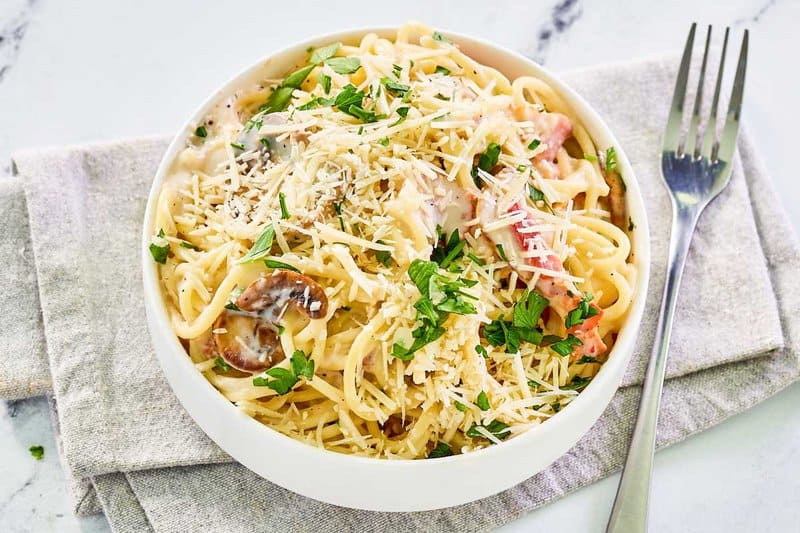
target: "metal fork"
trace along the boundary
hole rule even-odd
[[[635,427],[607,529],[608,533],[643,532],[647,530],[648,502],[659,406],[664,378],[675,305],[685,262],[696,223],[702,211],[729,183],[732,163],[740,121],[748,48],[748,30],[744,34],[725,124],[719,137],[716,132],[717,112],[730,28],[726,29],[710,114],[705,122],[705,133],[700,138],[702,95],[711,37],[711,25],[707,31],[696,96],[687,132],[682,129],[685,96],[697,23],[691,26],[684,50],[663,141],[662,156],[662,176],[670,193],[673,214],[665,285],[654,344],[648,366]]]

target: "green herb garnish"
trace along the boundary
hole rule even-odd
[[[402,84],[398,82],[394,81],[387,77],[383,77],[380,81],[386,88],[388,92],[395,96],[401,97],[405,97],[410,90],[410,86]]]
[[[591,382],[592,378],[589,377],[585,378],[580,376],[574,376],[570,382],[561,388],[561,390],[574,390],[578,391],[584,388]]]
[[[491,407],[489,402],[488,397],[484,391],[481,391],[478,395],[476,399],[476,405],[483,411],[487,411]]]
[[[37,460],[43,460],[44,456],[44,447],[40,445],[34,445],[29,447],[29,454]]]
[[[341,46],[341,42],[337,42],[315,49],[309,58],[309,63],[317,65],[335,56]]]
[[[501,146],[496,143],[490,143],[485,151],[479,155],[477,168],[473,166],[471,173],[473,180],[478,188],[483,188],[483,182],[478,173],[479,169],[488,173],[497,165],[501,151]]]
[[[232,367],[220,356],[217,356],[214,361],[214,366],[223,372],[227,372],[231,370]]]
[[[390,141],[388,137],[384,137],[384,138],[378,140],[377,142],[381,145],[387,147],[385,146],[389,146],[390,142]]]
[[[479,344],[475,346],[475,351],[484,358],[487,359],[489,358],[488,352],[487,352],[486,348]]]
[[[533,202],[541,201],[545,201],[546,200],[543,192],[540,190],[530,185],[528,186],[529,192],[529,196]]]
[[[509,434],[509,426],[506,424],[497,420],[495,420],[487,425],[479,424],[473,424],[467,431],[466,436],[472,438],[485,438],[483,434],[477,430],[479,428],[483,428],[498,439],[505,439]]]
[[[436,75],[437,74],[441,74],[445,76],[451,75],[451,71],[445,67],[438,65],[435,70]]]
[[[454,401],[454,405],[457,410],[461,412],[465,412],[467,408],[467,406],[461,402],[457,401]]]
[[[269,369],[265,373],[268,377],[275,378],[270,380],[264,377],[260,376],[253,378],[252,382],[254,386],[265,386],[274,390],[280,395],[288,393],[298,382],[302,376],[309,380],[313,379],[315,366],[314,361],[307,358],[305,353],[301,350],[295,350],[290,358],[291,370],[278,367]]]
[[[565,318],[565,327],[569,329],[584,323],[585,320],[599,314],[599,310],[595,307],[590,305],[591,300],[594,299],[592,295],[587,293],[583,299],[576,308],[570,311]]]
[[[499,257],[504,261],[508,262],[508,259],[506,255],[502,244],[497,244],[496,247]]]
[[[326,60],[325,63],[338,74],[345,75],[351,74],[357,71],[361,65],[359,59],[354,57],[335,57]]]
[[[170,251],[170,246],[168,242],[164,243],[166,244],[160,246],[152,242],[149,246],[149,250],[153,258],[156,262],[161,264],[165,264],[168,255]],[[157,236],[158,238],[163,239],[165,235],[163,229],[159,229]]]
[[[182,241],[180,244],[181,247],[198,251],[201,249],[195,245],[191,243],[186,241]]]
[[[206,138],[207,136],[207,131],[204,125],[203,125],[196,127],[195,134],[196,136],[202,138]]]
[[[612,172],[616,172],[617,166],[617,156],[613,146],[607,149],[605,153],[605,168],[608,173]]]
[[[300,272],[297,268],[289,264],[277,260],[265,259],[264,261],[265,265],[269,268],[278,269],[283,269],[290,270],[296,272]]]
[[[326,95],[329,94],[331,87],[331,80],[330,76],[326,75],[327,74],[321,74],[319,78],[320,84],[323,89],[323,90]]]
[[[286,220],[290,218],[290,215],[285,202],[285,195],[283,192],[279,192],[279,202],[281,213],[281,219]]]
[[[443,442],[441,442],[429,453],[428,457],[429,459],[445,457],[453,455],[452,451],[449,445]]]
[[[574,346],[579,346],[583,345],[582,341],[570,333],[566,338],[558,340],[549,344],[549,347],[558,354],[565,357],[571,354]]]
[[[454,42],[440,33],[438,32],[433,32],[432,37],[435,41],[451,44]]]
[[[376,260],[382,264],[388,267],[392,265],[393,261],[391,256],[391,252],[387,251],[380,250],[376,250],[375,253]],[[382,244],[387,244],[383,241],[378,239],[377,243]]]
[[[250,263],[261,259],[268,255],[272,246],[275,233],[274,227],[270,224],[268,224],[256,240],[254,244],[244,257],[237,262],[240,264]]]

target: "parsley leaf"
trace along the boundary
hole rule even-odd
[[[520,300],[515,304],[513,314],[513,325],[516,327],[532,329],[537,327],[540,316],[544,309],[549,305],[549,301],[543,296],[533,291],[525,290]]]
[[[478,395],[476,399],[476,405],[483,411],[487,411],[491,407],[489,402],[488,397],[484,391],[481,391]]]
[[[532,151],[537,149],[541,143],[540,139],[533,139],[529,145],[528,144],[528,149]]]
[[[542,191],[529,185],[529,196],[533,202],[541,201],[545,201],[545,197]]]
[[[458,401],[454,401],[454,405],[458,411],[463,412],[465,412],[467,408],[468,407],[464,404]]]
[[[313,360],[309,360],[306,355],[302,350],[295,350],[291,356],[290,360],[293,374],[298,378],[302,376],[309,380],[313,379],[314,375],[315,364]]]
[[[454,42],[448,38],[444,36],[440,33],[435,31],[434,33],[433,31],[432,38],[436,41],[451,44]]]
[[[359,59],[354,57],[334,57],[326,60],[325,63],[333,69],[338,74],[345,75],[355,73],[361,66]]]
[[[460,239],[457,228],[451,234],[448,240],[445,234],[439,231],[439,238],[431,254],[431,260],[435,261],[442,268],[446,268],[455,260],[463,256],[463,250],[467,242]]]
[[[391,252],[387,251],[380,250],[376,250],[375,253],[376,260],[382,264],[388,267],[392,265],[393,261],[391,256]],[[380,244],[386,244],[383,240],[376,241]]]
[[[485,262],[474,254],[474,253],[471,252],[467,254],[467,257],[471,260],[476,264],[480,266],[485,266]]]
[[[572,352],[574,346],[579,346],[583,345],[582,341],[573,335],[571,334],[566,337],[566,338],[558,340],[550,344],[549,347],[558,354],[562,356],[569,356]]]
[[[224,372],[226,372],[230,371],[232,367],[220,356],[217,356],[214,361],[214,366]]]
[[[616,172],[617,168],[617,156],[613,146],[607,149],[605,153],[605,164],[606,172]]]
[[[29,447],[29,454],[37,460],[43,460],[44,456],[44,447],[40,445],[34,445]]]
[[[389,138],[388,137],[384,137],[384,138],[378,140],[377,142],[381,145],[386,147],[389,146],[390,142]]]
[[[398,65],[394,64],[392,66],[392,72],[395,76],[399,78],[402,72],[402,67]]]
[[[286,220],[290,218],[290,215],[285,202],[285,195],[283,192],[279,192],[279,202],[281,213],[281,219]]]
[[[453,455],[452,451],[449,445],[441,441],[429,454],[428,459],[445,457]]]
[[[478,174],[478,169],[488,173],[497,165],[501,151],[501,146],[496,143],[490,143],[485,152],[479,154],[477,167],[473,166],[471,173],[473,180],[478,188],[483,188],[483,182]]]
[[[480,344],[479,344],[475,346],[475,351],[484,358],[488,360],[489,356],[487,350]]]
[[[333,104],[334,100],[329,98],[324,98],[317,96],[308,101],[308,102],[297,107],[297,110],[303,111],[313,109],[320,107],[325,107],[329,106]]]
[[[265,264],[268,268],[279,269],[283,269],[290,270],[296,272],[300,272],[297,268],[291,265],[284,262],[268,259],[263,260]]]
[[[591,382],[592,378],[588,377],[586,378],[579,376],[574,376],[570,382],[561,388],[561,390],[574,390],[578,391],[583,389]]]
[[[310,73],[315,67],[314,65],[310,65],[295,71],[285,78],[281,86],[282,87],[296,89],[300,88],[302,84]]]
[[[437,272],[437,264],[430,261],[425,261],[418,259],[414,259],[408,269],[408,276],[415,284],[422,295],[426,297],[430,296],[429,290],[430,280],[433,275]]]
[[[388,92],[395,96],[404,97],[410,90],[410,86],[399,83],[394,81],[387,77],[383,77],[380,81],[386,88]]]
[[[437,74],[441,74],[445,76],[447,76],[451,74],[450,70],[440,65],[436,67],[435,72]]]
[[[336,42],[329,45],[318,48],[314,50],[309,59],[309,63],[316,64],[314,65],[321,63],[334,56],[338,51],[341,46],[341,42]]]
[[[506,255],[502,244],[497,244],[496,247],[499,257],[504,261],[508,262],[508,259]]]
[[[325,94],[329,94],[331,87],[331,80],[330,76],[326,75],[324,73],[320,75],[319,80]]]
[[[565,327],[569,329],[579,325],[583,324],[585,320],[599,314],[599,310],[595,307],[590,305],[590,303],[593,298],[592,294],[586,294],[583,300],[579,303],[577,307],[569,312],[565,318]]]
[[[195,135],[198,137],[202,138],[206,138],[207,136],[207,131],[204,125],[200,125],[202,126],[197,127],[195,131]]]
[[[268,255],[272,246],[273,241],[275,234],[272,224],[268,224],[259,236],[252,247],[243,258],[237,262],[240,264],[250,263],[261,259]]]
[[[278,367],[276,368],[272,368],[266,371],[267,375],[275,379],[269,380],[260,376],[253,378],[252,382],[254,386],[265,386],[274,390],[280,395],[288,393],[299,380],[290,370]]]
[[[585,355],[584,354],[577,362],[577,364],[599,363],[599,361],[596,357]]]
[[[170,246],[168,242],[165,242],[165,244],[159,245],[155,243],[151,243],[149,246],[149,250],[154,260],[158,263],[162,264],[166,264],[166,260],[168,255],[170,251]],[[161,228],[156,236],[160,239],[163,239],[165,234]]]
[[[181,247],[197,251],[201,250],[197,246],[187,241],[182,241],[180,244]]]
[[[466,433],[466,436],[472,438],[485,438],[483,434],[478,431],[477,428],[483,428],[498,439],[505,439],[509,434],[509,426],[506,424],[497,420],[495,420],[486,425],[476,423],[471,426]]]

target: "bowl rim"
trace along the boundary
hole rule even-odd
[[[467,48],[480,48],[496,56],[505,56],[524,65],[529,74],[547,81],[566,100],[598,146],[615,146],[618,162],[627,185],[626,202],[631,218],[637,222],[632,233],[632,251],[637,272],[630,309],[608,358],[594,379],[569,405],[542,424],[500,444],[467,453],[429,460],[401,459],[386,460],[339,453],[309,445],[281,433],[244,414],[229,401],[197,370],[171,327],[159,281],[157,265],[152,259],[149,251],[159,193],[170,167],[198,122],[219,99],[265,68],[272,61],[297,55],[299,51],[337,41],[351,41],[370,33],[386,36],[396,35],[399,26],[367,26],[311,36],[267,54],[222,83],[194,111],[172,139],[161,160],[150,187],[142,229],[141,253],[145,306],[154,349],[171,388],[192,418],[215,443],[237,461],[264,477],[250,462],[239,457],[230,441],[220,435],[221,427],[191,410],[182,394],[178,392],[177,380],[187,380],[185,386],[202,392],[212,404],[225,404],[218,407],[230,417],[230,425],[237,425],[244,431],[260,431],[259,438],[291,450],[300,456],[339,463],[343,466],[368,464],[377,476],[402,469],[412,470],[420,476],[447,463],[471,463],[490,460],[542,440],[572,423],[607,389],[613,387],[614,393],[618,390],[621,375],[630,360],[643,313],[650,274],[650,242],[647,216],[638,181],[623,147],[597,111],[582,97],[552,72],[519,53],[481,38],[442,29],[436,29],[458,44],[467,44]],[[583,437],[609,403],[612,393],[597,416],[576,441]],[[165,340],[169,345],[156,348],[157,339]],[[316,499],[337,503],[333,500],[312,495]],[[598,133],[608,142],[598,142]],[[166,357],[174,357],[178,361],[167,361]]]

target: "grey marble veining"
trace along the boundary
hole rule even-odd
[[[34,145],[71,143],[174,131],[205,95],[235,72],[268,51],[313,34],[369,24],[391,24],[413,19],[486,38],[525,54],[555,70],[679,51],[690,21],[750,28],[752,50],[745,103],[746,125],[762,147],[764,159],[798,229],[800,214],[788,200],[800,198],[800,185],[795,174],[794,124],[800,123],[800,111],[792,104],[800,79],[796,69],[786,68],[785,52],[800,49],[800,35],[795,26],[800,17],[800,2],[793,0],[737,0],[709,3],[686,0],[655,2],[556,0],[537,2],[526,0],[461,1],[407,0],[403,5],[352,0],[326,3],[286,3],[279,6],[259,0],[240,0],[234,4],[207,0],[141,0],[137,2],[109,2],[105,0],[0,0],[0,166],[1,175],[13,150]],[[696,531],[735,531],[736,527],[785,532],[800,522],[800,512],[793,497],[800,492],[800,386],[795,386],[758,407],[656,456],[656,491],[659,496],[652,513],[656,531],[679,531],[675,514],[697,515]],[[104,518],[77,519],[70,514],[65,478],[57,457],[47,400],[35,399],[0,404],[0,532],[57,531],[108,531]],[[614,476],[537,511],[504,528],[509,531],[602,531],[616,486]],[[27,451],[32,444],[45,446],[45,459],[36,462]],[[265,22],[277,18],[284,22],[266,29]],[[740,521],[730,528],[733,515]]]

